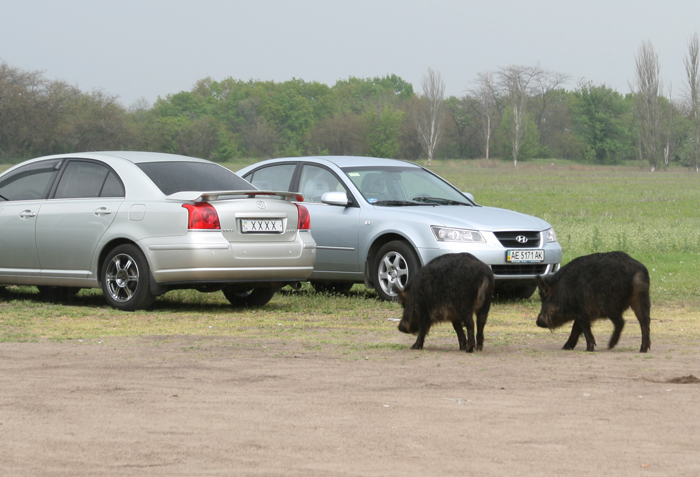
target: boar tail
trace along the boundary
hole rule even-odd
[[[639,270],[633,277],[633,283],[634,291],[638,293],[649,293],[650,283],[649,276],[647,270]]]
[[[483,276],[479,285],[476,301],[474,308],[477,310],[481,308],[485,304],[489,298],[488,294],[490,290],[490,281],[488,276]]]

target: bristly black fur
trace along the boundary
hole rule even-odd
[[[631,307],[640,323],[642,335],[641,352],[647,352],[650,347],[650,282],[648,270],[644,265],[623,252],[600,253],[579,257],[573,260],[553,275],[545,278],[538,276],[536,280],[542,303],[542,307],[536,322],[538,326],[551,329],[559,327],[570,321],[574,322],[570,336],[562,349],[574,349],[582,333],[586,339],[587,351],[594,351],[596,344],[591,331],[591,323],[597,319],[608,318],[614,323],[614,330],[609,342],[610,350],[617,344],[624,326],[623,312]]]
[[[451,322],[458,336],[460,349],[471,353],[475,348],[482,351],[484,338],[483,331],[489,311],[494,290],[494,277],[491,268],[469,253],[443,255],[434,259],[418,271],[399,295],[399,300],[404,308],[403,317],[398,327],[401,332],[417,334],[417,339],[411,349],[422,349],[425,337],[434,323],[445,321]],[[474,313],[477,317],[476,341],[474,334]],[[463,325],[467,330],[467,337],[464,333]]]

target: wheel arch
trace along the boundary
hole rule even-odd
[[[115,238],[110,241],[103,246],[98,257],[97,266],[97,279],[98,285],[102,286],[102,280],[101,280],[104,261],[108,253],[115,248],[121,245],[130,244],[135,246],[141,249],[137,243],[132,240],[125,238]],[[148,262],[148,256],[144,253],[145,258]],[[150,268],[150,261],[149,266]]]
[[[375,239],[370,246],[366,257],[365,258],[364,272],[365,278],[365,286],[373,289],[375,286],[371,277],[371,265],[379,249],[387,243],[394,241],[402,241],[407,243],[413,250],[418,258],[419,264],[420,267],[424,266],[423,259],[416,246],[408,237],[397,233],[386,233],[376,238]]]

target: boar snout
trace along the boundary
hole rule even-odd
[[[536,325],[539,327],[544,328],[551,328],[551,320],[549,316],[544,314],[540,313],[536,321]]]
[[[410,334],[414,334],[418,332],[418,327],[416,326],[412,326],[413,322],[406,320],[401,320],[398,326],[398,330],[404,333]]]

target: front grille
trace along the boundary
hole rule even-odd
[[[494,234],[505,248],[511,249],[514,248],[536,248],[540,246],[540,232],[536,231],[516,232],[518,231],[513,232],[509,231],[507,232],[494,232]]]
[[[540,275],[544,274],[548,266],[547,264],[513,264],[511,265],[492,265],[491,267],[494,275],[508,275],[512,276],[525,275]]]

